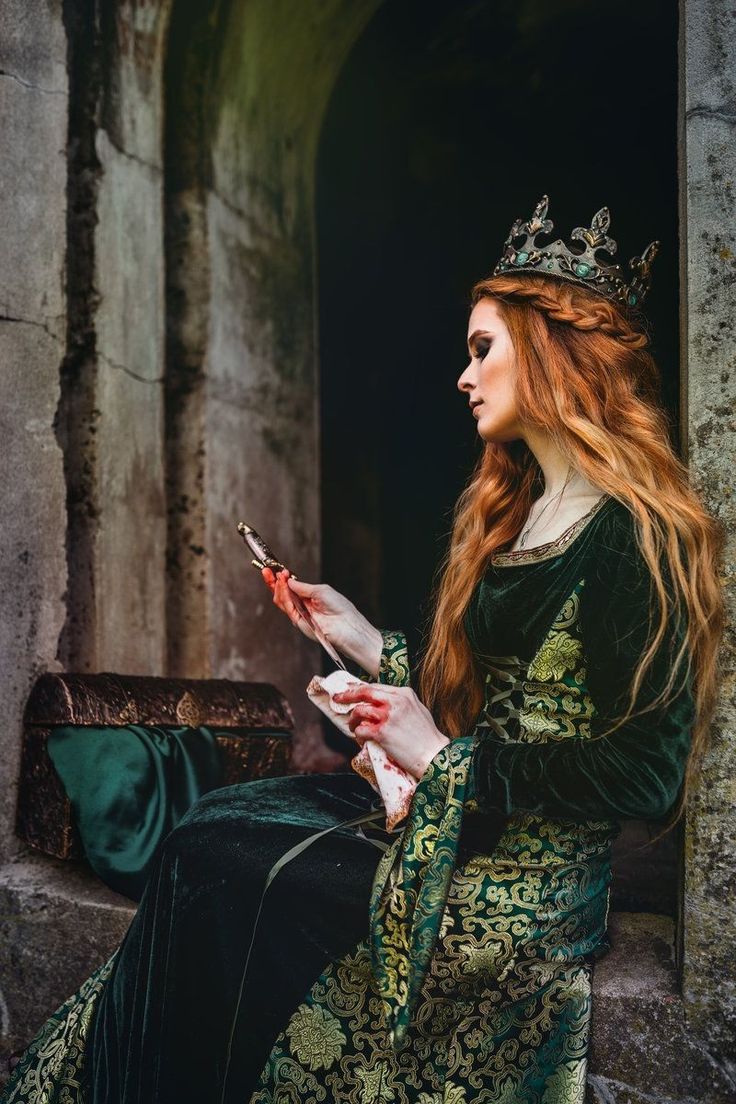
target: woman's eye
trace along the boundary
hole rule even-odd
[[[484,345],[478,345],[476,348],[474,358],[481,361],[485,358],[488,353],[490,349],[490,344],[486,344]]]

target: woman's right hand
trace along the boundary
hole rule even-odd
[[[318,627],[337,650],[357,663],[373,677],[377,677],[383,642],[381,634],[357,609],[351,601],[328,584],[312,584],[295,579],[286,568],[276,574],[269,568],[263,568],[261,574],[272,592],[274,602],[310,640],[317,639],[311,628],[300,615],[292,601],[292,591],[301,599]]]

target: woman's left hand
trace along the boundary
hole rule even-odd
[[[350,688],[333,696],[334,701],[347,704],[356,703],[346,721],[361,747],[365,740],[370,739],[381,745],[388,756],[417,779],[421,778],[435,755],[450,742],[436,727],[430,712],[419,699],[412,688],[373,683]]]

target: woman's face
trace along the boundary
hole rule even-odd
[[[494,299],[486,298],[479,301],[472,310],[468,326],[468,349],[472,360],[459,378],[457,386],[461,392],[467,392],[469,403],[478,405],[473,407],[473,415],[477,420],[478,433],[485,441],[502,442],[514,440],[522,436],[515,398],[515,356],[509,333]]]

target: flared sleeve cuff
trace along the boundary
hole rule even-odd
[[[472,735],[459,737],[440,749],[417,784],[404,831],[390,846],[379,862],[372,886],[370,904],[370,942],[373,977],[382,1001],[392,1047],[398,1052],[406,1044],[410,1024],[439,934],[457,858],[469,770],[476,738]]]

